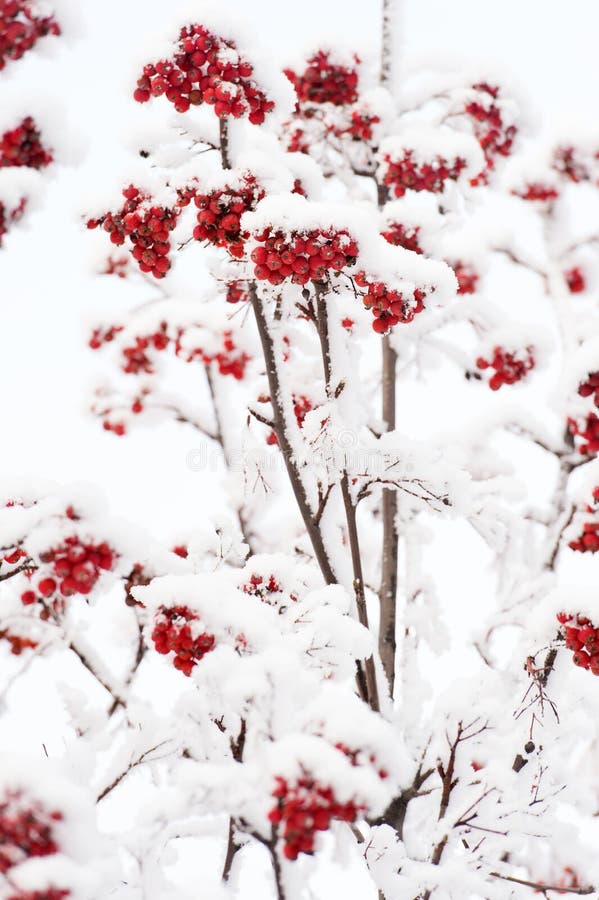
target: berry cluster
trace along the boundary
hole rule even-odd
[[[27,201],[23,197],[15,209],[9,210],[0,200],[0,248],[2,245],[3,237],[7,232],[10,225],[18,221],[24,213]]]
[[[366,289],[367,293],[362,298],[364,307],[371,310],[374,318],[372,325],[374,331],[381,335],[399,323],[406,324],[412,321],[417,314],[423,311],[425,294],[422,290],[416,288],[412,296],[405,296],[401,293],[390,289],[382,282],[370,281],[364,272],[360,272],[355,276],[355,281],[358,286]]]
[[[307,66],[303,73],[299,75],[290,69],[286,69],[285,73],[295,88],[300,104],[319,104],[330,103],[337,106],[342,106],[355,103],[358,98],[358,74],[356,69],[339,65],[331,61],[329,51],[319,51],[307,61]],[[354,60],[357,67],[360,61],[355,55]]]
[[[599,551],[599,521],[594,522],[592,521],[583,523],[582,534],[576,539],[569,542],[569,547],[575,551],[584,553],[587,552],[594,553]],[[598,511],[599,503],[599,486],[593,490],[592,497],[592,504],[586,506],[586,512],[596,515]]]
[[[589,455],[599,453],[599,419],[595,413],[591,412],[587,416],[581,425],[574,419],[568,418],[567,422],[568,428],[572,436],[580,438],[577,449],[581,455]]]
[[[291,153],[299,153],[308,154],[311,146],[310,139],[305,130],[301,127],[297,127],[287,135],[287,150]],[[306,118],[310,117],[306,114]]]
[[[269,813],[269,820],[274,824],[283,826],[282,837],[284,842],[283,853],[288,860],[295,860],[300,853],[311,854],[314,850],[316,832],[328,830],[334,818],[349,823],[355,821],[364,808],[353,801],[342,803],[338,801],[332,788],[320,785],[311,777],[306,775],[290,785],[283,777],[277,776],[273,796],[277,802]]]
[[[398,246],[421,255],[424,252],[419,243],[419,236],[420,228],[417,226],[411,227],[405,226],[400,223],[390,223],[382,234],[387,242],[394,246]]]
[[[354,109],[348,122],[342,125],[333,126],[333,133],[338,137],[347,136],[355,141],[369,142],[372,141],[374,133],[373,126],[381,122],[380,117],[376,115],[371,115],[366,112],[362,112]]]
[[[472,86],[478,93],[478,98],[468,103],[465,107],[465,112],[473,121],[474,132],[484,154],[486,162],[486,171],[474,178],[471,183],[475,185],[486,183],[489,171],[495,168],[495,157],[500,156],[507,157],[511,153],[517,129],[513,124],[508,125],[504,121],[502,111],[496,102],[499,95],[499,88],[485,83],[480,83]]]
[[[100,349],[105,343],[109,343],[113,341],[117,334],[123,330],[123,326],[115,325],[106,328],[101,328],[101,327],[94,329],[88,344],[91,349]]]
[[[38,646],[38,642],[26,637],[12,634],[9,630],[5,629],[0,632],[0,640],[5,640],[10,646],[10,652],[14,655],[19,656],[26,649],[33,649]]]
[[[5,67],[7,61],[20,59],[26,52],[34,46],[38,39],[47,35],[60,35],[60,30],[59,26],[52,16],[36,16],[33,10],[33,4],[24,0],[3,0],[0,4],[0,71]]]
[[[17,128],[6,132],[0,137],[0,167],[25,167],[40,169],[50,164],[53,160],[52,154],[41,145],[41,135],[32,117],[26,117]]]
[[[163,322],[155,332],[147,336],[138,336],[132,346],[123,348],[122,352],[124,359],[122,367],[123,371],[127,374],[138,374],[140,371],[152,375],[153,371],[152,361],[145,351],[151,348],[158,351],[162,351],[168,347],[170,340],[167,334],[167,323]]]
[[[38,802],[25,800],[20,790],[6,792],[0,801],[0,873],[5,875],[9,870],[27,860],[36,857],[44,857],[58,853],[60,848],[53,834],[53,824],[62,820],[62,814],[56,811],[48,812]]]
[[[245,282],[238,281],[234,281],[227,284],[226,302],[232,304],[249,301],[249,296]]]
[[[265,192],[258,184],[254,176],[246,173],[240,180],[239,187],[233,188],[229,186],[204,194],[196,193],[194,201],[198,209],[197,224],[193,232],[194,239],[198,241],[207,241],[218,247],[226,248],[233,257],[239,259],[244,255],[244,243],[241,237],[241,217],[245,212],[254,210],[258,202],[265,196]]]
[[[586,288],[586,281],[584,276],[579,267],[575,267],[564,272],[564,276],[568,289],[572,293],[582,293]]]
[[[224,376],[230,375],[237,380],[243,380],[246,367],[251,357],[236,347],[231,331],[224,331],[222,337],[222,349],[215,353],[208,353],[200,348],[189,351],[185,357],[188,362],[199,358],[205,365],[216,364],[220,374]],[[176,352],[179,356],[183,351],[179,347]]]
[[[580,615],[571,615],[565,612],[561,612],[556,616],[559,622],[563,627],[563,634],[567,649],[572,650],[574,654],[573,659],[574,664],[584,669],[590,669],[593,674],[599,675],[599,628],[595,627],[589,619]]]
[[[150,198],[134,186],[131,185],[122,191],[125,201],[121,209],[116,213],[109,212],[100,218],[87,220],[87,228],[94,229],[101,225],[110,236],[111,243],[122,246],[128,238],[133,246],[132,254],[142,272],[151,274],[157,278],[163,278],[170,268],[171,264],[168,256],[170,249],[169,233],[175,228],[181,207],[177,206],[173,209],[151,205]]]
[[[494,347],[493,355],[490,360],[480,357],[476,360],[476,364],[479,369],[484,370],[491,368],[495,370],[488,383],[490,388],[495,391],[499,389],[504,385],[510,385],[522,380],[535,364],[534,352],[532,346],[528,346],[522,351],[509,351],[501,347]]]
[[[158,611],[155,618],[151,638],[157,652],[164,655],[174,653],[173,666],[187,676],[191,675],[193,668],[204,656],[215,648],[215,636],[200,629],[198,616],[186,606],[161,607]]]
[[[92,541],[85,541],[74,535],[68,538],[58,547],[39,554],[39,561],[49,568],[37,584],[37,593],[31,589],[24,591],[21,596],[21,600],[24,605],[31,605],[39,601],[44,604],[53,598],[52,602],[58,609],[63,599],[76,594],[88,595],[96,584],[102,572],[112,570],[115,560],[116,553],[105,541],[97,544]]]
[[[179,113],[187,112],[191,106],[197,106],[205,103],[214,107],[215,114],[222,119],[230,116],[240,118],[246,115],[251,123],[260,125],[275,106],[258,87],[253,77],[254,67],[239,56],[234,43],[215,35],[199,24],[192,24],[182,28],[179,35],[178,51],[171,60],[164,60],[145,66],[134,93],[135,100],[141,103],[146,102],[152,97],[165,95]]]
[[[523,189],[519,191],[511,191],[514,195],[528,201],[549,202],[555,201],[559,196],[559,192],[555,187],[538,182],[533,182],[525,185]]]
[[[389,154],[385,154],[384,159],[386,166],[383,176],[383,181],[385,185],[392,189],[396,197],[403,197],[407,190],[424,191],[439,193],[443,191],[448,180],[457,180],[462,172],[466,167],[466,161],[459,156],[450,162],[439,155],[433,162],[417,162],[414,158],[413,150],[405,150],[402,156],[394,158]]]
[[[455,274],[458,284],[458,294],[472,294],[476,292],[479,279],[478,273],[469,265],[460,261],[449,263]]]
[[[577,157],[577,153],[575,148],[571,146],[562,146],[556,148],[553,155],[552,168],[565,178],[575,183],[589,180],[590,176],[586,165]]]
[[[310,280],[323,281],[328,271],[338,272],[347,266],[354,265],[358,252],[358,245],[346,231],[324,230],[317,229],[304,232],[292,232],[288,234],[270,227],[254,237],[259,244],[251,251],[251,259],[255,265],[254,272],[256,279],[268,281],[272,285],[280,285],[289,277],[293,283],[304,285]]]
[[[283,590],[272,573],[266,580],[262,575],[253,574],[248,581],[242,585],[243,592],[255,597],[269,605],[278,605],[277,598],[272,595],[280,595]]]

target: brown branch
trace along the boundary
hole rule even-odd
[[[231,169],[230,151],[229,144],[229,135],[228,118],[220,118],[219,123],[220,151],[223,169]]]
[[[143,753],[122,772],[97,796],[96,803],[98,803],[102,800],[118,786],[131,771],[143,763],[151,752],[152,753],[166,742],[161,742]]]
[[[541,882],[535,882],[518,878],[514,876],[509,876],[503,875],[497,872],[489,872],[490,876],[501,880],[533,888],[543,893],[550,891],[563,894],[584,895],[588,895],[595,892],[595,888],[591,886],[585,887],[564,887],[556,885],[547,885]]]
[[[0,575],[0,582],[11,578],[23,572],[33,572],[37,570],[38,566],[34,564],[32,558],[28,558],[11,571],[4,574]]]
[[[279,445],[296,502],[314,551],[317,561],[326,584],[336,584],[337,580],[328,557],[321,532],[310,507],[305,487],[295,460],[292,447],[287,434],[287,424],[280,393],[280,379],[276,361],[274,345],[262,302],[258,295],[255,283],[249,282],[248,287],[263,352],[273,411],[273,426]]]

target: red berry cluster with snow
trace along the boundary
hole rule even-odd
[[[567,419],[568,428],[572,436],[580,439],[577,443],[578,452],[582,455],[591,455],[599,453],[599,419],[595,413],[591,412],[581,422],[571,418]]]
[[[24,650],[30,649],[34,649],[38,646],[38,642],[26,636],[16,634],[7,629],[0,630],[0,640],[6,641],[10,646],[10,653],[16,656],[20,656]]]
[[[559,191],[553,186],[539,182],[532,182],[527,184],[520,190],[514,190],[512,193],[524,200],[542,203],[551,203],[559,197]]]
[[[516,126],[512,123],[508,123],[505,119],[505,112],[499,100],[499,87],[483,83],[474,84],[472,89],[476,92],[476,96],[465,105],[465,113],[472,119],[474,133],[484,153],[486,164],[486,171],[482,173],[472,180],[472,184],[483,184],[487,182],[489,172],[495,168],[496,157],[501,156],[506,157],[510,155],[517,132]]]
[[[38,801],[26,798],[20,790],[7,790],[0,798],[0,873],[6,875],[13,868],[30,859],[38,857],[47,857],[58,853],[60,849],[54,832],[56,823],[62,821],[63,815],[57,810],[48,811]]]
[[[215,636],[204,630],[196,613],[186,605],[166,607],[161,605],[156,613],[151,638],[157,652],[164,655],[173,653],[172,662],[175,668],[189,676],[195,666],[204,656],[215,648],[216,642]]]
[[[355,263],[358,252],[358,245],[346,230],[326,229],[313,229],[300,232],[295,230],[289,233],[270,227],[254,235],[254,240],[259,244],[250,252],[251,260],[255,264],[254,273],[257,280],[267,281],[272,285],[281,285],[287,278],[296,284],[304,285],[311,280],[323,281],[329,271],[337,272]]]
[[[112,570],[117,555],[107,542],[96,543],[90,540],[86,540],[76,535],[72,535],[64,540],[60,545],[39,554],[40,565],[37,574],[36,591],[30,588],[22,593],[21,600],[24,605],[31,605],[39,601],[45,605],[46,601],[51,601],[59,608],[63,599],[78,594],[87,595],[93,590],[103,572]]]
[[[246,283],[241,281],[232,281],[227,284],[226,298],[226,302],[232,304],[249,301],[249,296]]]
[[[574,664],[584,669],[589,669],[594,675],[599,675],[599,628],[594,625],[589,618],[578,614],[574,615],[565,612],[561,612],[557,614],[558,621],[563,627],[563,635],[567,649],[572,650]]]
[[[190,24],[182,28],[179,35],[177,51],[172,59],[159,61],[145,66],[134,93],[135,100],[141,103],[149,101],[151,97],[165,96],[178,112],[184,113],[192,106],[198,106],[205,103],[213,107],[216,115],[222,119],[229,117],[238,118],[247,117],[252,124],[262,124],[266,115],[274,109],[274,103],[257,84],[253,77],[254,67],[240,56],[233,41],[217,36],[200,24]]]
[[[552,162],[552,168],[563,178],[576,184],[589,180],[590,174],[588,169],[583,160],[580,159],[578,152],[574,146],[558,146],[554,152]]]
[[[419,243],[420,226],[406,226],[398,222],[390,222],[387,226],[386,230],[381,233],[387,242],[394,246],[398,246],[421,255],[424,252]]]
[[[487,383],[491,389],[496,391],[504,385],[510,385],[522,380],[535,366],[534,349],[529,345],[522,351],[510,351],[497,345],[493,351],[492,357],[488,360],[481,356],[476,361],[477,367],[482,370],[494,370]]]
[[[276,803],[269,813],[269,821],[282,827],[283,850],[284,856],[290,860],[296,860],[300,853],[313,854],[317,831],[327,831],[334,819],[349,823],[354,822],[365,808],[353,801],[339,802],[332,787],[321,785],[308,774],[294,782],[290,782],[278,775],[273,793]]]
[[[455,274],[458,284],[458,294],[472,294],[476,292],[480,276],[472,266],[461,261],[457,261],[449,263]]]
[[[372,141],[374,137],[374,127],[381,122],[381,118],[377,115],[364,110],[354,109],[351,113],[349,120],[345,123],[331,126],[333,132],[338,138],[348,137],[352,140],[367,143]]]
[[[42,16],[36,15],[35,4],[26,0],[3,0],[0,4],[0,70],[2,70],[10,60],[18,60],[42,38],[47,35],[60,35],[60,27],[52,15]]]
[[[171,248],[169,237],[170,233],[176,226],[181,207],[169,208],[153,204],[151,198],[135,186],[131,185],[122,191],[125,202],[120,210],[116,213],[109,212],[98,218],[88,219],[87,228],[94,229],[100,226],[110,235],[111,242],[116,245],[123,245],[128,238],[133,246],[132,254],[142,272],[151,274],[157,278],[164,278],[171,265],[168,255]]]
[[[31,117],[26,117],[16,128],[5,132],[0,138],[0,167],[25,167],[40,169],[50,164],[53,160],[52,154],[41,145],[41,134],[34,121]]]
[[[586,417],[580,420],[573,418],[568,418],[567,423],[569,431],[574,438],[578,438],[577,445],[578,452],[582,455],[591,455],[599,453],[599,419],[595,412],[589,412]],[[591,398],[595,408],[599,408],[599,372],[590,372],[584,381],[579,384],[578,393],[581,397],[587,399]]]
[[[407,148],[399,155],[385,154],[383,158],[383,183],[399,198],[404,196],[408,190],[442,193],[448,180],[456,181],[467,167],[467,161],[459,156],[450,161],[439,155],[429,161],[421,161],[416,158],[413,150]]]
[[[356,68],[341,65],[333,61],[330,52],[321,50],[308,59],[305,70],[299,74],[290,69],[286,69],[285,73],[294,86],[300,104],[322,104],[329,103],[339,107],[355,103],[358,98],[358,73]],[[353,58],[356,67],[360,62],[357,56]]]
[[[257,203],[264,197],[265,193],[256,180],[254,176],[248,173],[240,177],[237,186],[228,185],[204,194],[195,192],[194,202],[198,210],[196,227],[193,232],[194,239],[198,241],[207,241],[215,246],[227,249],[234,258],[241,259],[244,254],[244,243],[241,237],[241,217],[244,213],[255,209]]]
[[[364,272],[359,272],[355,278],[356,284],[368,292],[361,297],[365,308],[370,309],[374,318],[372,325],[375,332],[382,334],[399,323],[406,324],[412,321],[418,313],[423,312],[424,306],[425,291],[416,288],[409,297],[403,293],[390,289],[385,283],[369,279]]]

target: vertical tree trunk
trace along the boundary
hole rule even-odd
[[[389,685],[390,696],[393,697],[395,673],[396,637],[396,605],[398,554],[398,536],[396,527],[397,497],[395,490],[384,489],[382,499],[382,514],[383,540],[381,570],[380,603],[379,651],[382,663]],[[396,417],[396,354],[386,335],[382,343],[382,414],[386,431],[394,430]]]
[[[379,652],[389,686],[390,696],[393,697],[395,676],[396,637],[396,610],[398,547],[398,537],[396,526],[397,499],[395,491],[384,489],[382,500],[383,543],[381,567],[380,602]],[[397,357],[388,336],[382,339],[382,415],[385,431],[395,430],[396,422],[396,371]],[[383,0],[380,82],[384,86],[391,86],[393,79],[393,64],[395,48],[395,30],[399,13],[399,0]],[[387,191],[384,185],[378,185],[378,204],[381,208],[387,200]]]

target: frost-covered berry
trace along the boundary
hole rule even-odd
[[[579,151],[573,146],[560,146],[555,149],[552,162],[552,168],[566,179],[574,183],[578,183],[589,180],[590,175],[587,167],[580,157]]]
[[[534,350],[530,345],[520,351],[509,351],[502,347],[495,347],[490,361],[480,356],[476,361],[477,367],[482,370],[494,369],[494,372],[487,383],[492,390],[498,390],[504,385],[511,385],[523,379],[535,366]]]
[[[599,629],[586,617],[579,614],[570,614],[566,612],[562,612],[557,615],[558,621],[562,627],[562,632],[565,642],[566,648],[573,651],[573,663],[578,667],[589,670],[595,675],[599,675]]]
[[[38,575],[43,575],[36,584],[37,592],[29,589],[21,593],[21,602],[25,605],[31,605],[39,601],[43,603],[50,602],[55,609],[61,609],[65,598],[78,594],[87,595],[93,590],[103,572],[111,570],[116,562],[116,553],[106,541],[98,543],[73,535],[66,538],[62,543],[39,554],[39,562]]]
[[[364,808],[352,800],[344,803],[338,801],[332,788],[318,783],[314,778],[307,775],[291,783],[278,775],[273,793],[276,803],[269,812],[269,820],[281,828],[284,856],[289,860],[296,860],[300,853],[313,854],[316,832],[328,830],[334,819],[350,823],[356,820]]]
[[[25,167],[40,169],[50,164],[53,160],[52,154],[42,146],[40,133],[32,117],[26,117],[15,129],[7,131],[0,137],[0,167]]]
[[[207,241],[215,246],[227,249],[234,258],[241,259],[244,254],[244,242],[242,238],[240,221],[243,213],[254,210],[259,201],[265,196],[265,192],[259,185],[253,175],[247,173],[240,177],[237,185],[233,186],[228,185],[205,194],[195,192],[194,202],[197,208],[197,224],[193,232],[194,239],[198,241]]]
[[[24,650],[29,649],[34,649],[38,646],[38,642],[28,637],[16,634],[7,629],[0,630],[0,640],[6,641],[10,646],[10,651],[13,655],[17,656],[21,655]]]
[[[564,276],[568,289],[572,293],[582,293],[586,288],[586,281],[584,275],[579,267],[575,267],[564,272]]]
[[[480,277],[476,271],[468,264],[461,261],[457,261],[449,263],[455,274],[458,284],[458,294],[471,294],[476,292],[478,283]]]
[[[574,438],[580,440],[575,440],[578,451],[582,456],[599,454],[599,419],[595,413],[590,412],[582,422],[569,418],[567,423],[570,433]]]
[[[255,81],[253,65],[241,57],[234,42],[216,35],[200,24],[190,24],[182,28],[179,35],[177,51],[171,59],[165,59],[145,65],[134,94],[134,99],[141,103],[162,95],[181,113],[187,112],[191,107],[206,104],[213,107],[215,114],[222,119],[229,117],[238,118],[247,117],[252,124],[261,124],[267,114],[273,110],[275,104]]]
[[[38,802],[27,797],[19,790],[7,790],[0,797],[0,873],[5,874],[14,867],[32,858],[50,856],[59,852],[60,848],[54,833],[56,823],[62,820],[62,814],[55,810],[48,811]]]
[[[254,265],[254,274],[257,280],[266,281],[275,286],[281,284],[288,279],[297,284],[305,284],[310,280],[323,281],[329,271],[338,272],[346,267],[354,264],[358,253],[358,244],[346,231],[314,229],[306,231],[286,233],[274,228],[268,228],[253,237],[257,244],[251,252],[250,257]]]
[[[132,255],[142,272],[151,274],[158,279],[163,278],[170,268],[171,264],[168,256],[171,248],[170,233],[176,226],[181,209],[177,204],[173,209],[153,204],[150,197],[131,185],[123,190],[125,201],[121,209],[115,213],[109,212],[99,218],[89,219],[87,223],[88,228],[94,229],[100,226],[108,233],[113,244],[121,247],[128,239],[132,245]]]
[[[18,60],[44,36],[60,34],[60,27],[52,15],[37,15],[34,8],[34,4],[28,0],[3,0],[0,4],[0,70],[2,70],[10,60]]]
[[[448,180],[457,180],[467,164],[463,158],[459,157],[452,160],[447,160],[439,155],[429,161],[420,161],[416,159],[412,150],[406,148],[400,156],[393,156],[389,153],[385,154],[383,160],[383,183],[389,187],[398,198],[403,197],[407,190],[442,193]]]
[[[417,288],[412,294],[408,295],[392,289],[383,282],[368,278],[365,272],[359,272],[355,278],[355,283],[367,292],[361,296],[365,308],[370,309],[374,318],[372,325],[374,331],[380,334],[386,333],[389,329],[400,323],[406,324],[412,321],[417,314],[423,311],[425,295],[424,291]]]
[[[527,184],[520,190],[514,190],[512,193],[524,200],[542,203],[551,203],[559,197],[559,192],[555,187],[539,182],[532,182]]]
[[[172,659],[174,667],[189,676],[195,666],[204,656],[215,648],[216,640],[214,636],[204,630],[197,615],[187,605],[169,607],[161,606],[156,613],[151,638],[158,653],[165,655],[170,653],[174,654]]]
[[[422,254],[423,250],[419,243],[419,238],[420,228],[417,226],[410,227],[396,222],[392,222],[387,225],[386,230],[382,232],[382,236],[393,246],[399,246],[418,254]]]
[[[290,69],[286,69],[285,73],[294,86],[300,104],[321,104],[330,103],[336,106],[342,106],[355,103],[358,98],[358,73],[356,68],[338,64],[331,57],[331,52],[321,50],[314,54],[307,62],[306,70],[299,74]],[[355,67],[361,61],[354,55]]]
[[[509,156],[512,151],[517,129],[514,123],[506,121],[504,111],[499,102],[499,88],[483,82],[473,85],[473,89],[476,93],[475,98],[465,105],[464,112],[472,120],[474,134],[478,141],[484,154],[486,163],[486,169],[470,181],[473,185],[486,184],[489,172],[495,168],[496,158]]]

